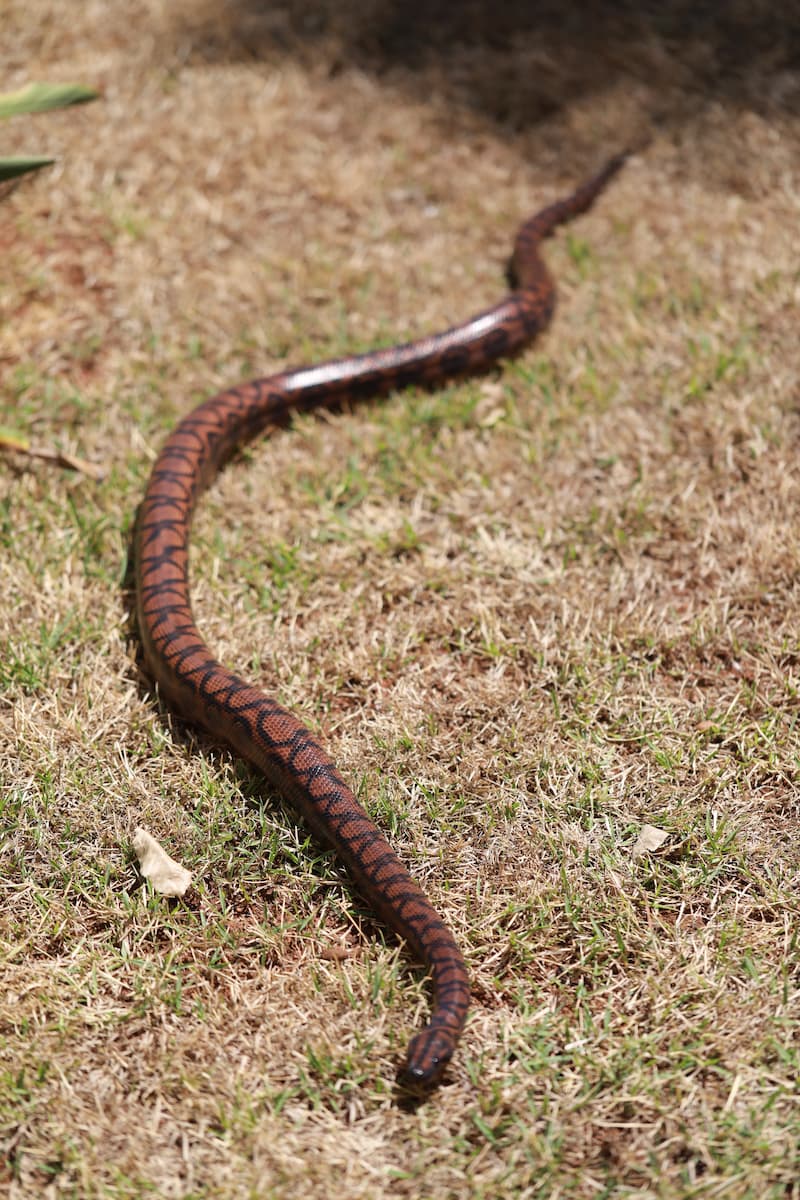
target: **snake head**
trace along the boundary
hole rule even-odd
[[[415,1089],[424,1089],[435,1085],[452,1057],[455,1049],[456,1040],[451,1030],[443,1026],[429,1025],[413,1037],[408,1046],[406,1062],[402,1069],[403,1082],[408,1086]]]

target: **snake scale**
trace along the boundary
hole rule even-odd
[[[410,1040],[402,1076],[406,1083],[423,1087],[436,1081],[453,1054],[465,1022],[470,993],[465,964],[454,937],[356,799],[319,743],[293,715],[217,661],[204,643],[191,613],[188,569],[190,520],[198,497],[234,449],[268,428],[287,424],[293,412],[332,406],[414,384],[427,387],[452,377],[483,370],[501,358],[514,354],[548,323],[554,308],[554,284],[539,253],[539,244],[560,223],[586,210],[625,160],[620,154],[570,195],[546,207],[522,225],[515,242],[512,271],[517,287],[495,306],[442,333],[402,345],[283,372],[228,389],[197,407],[175,428],[156,460],[139,513],[136,538],[137,615],[146,671],[180,715],[201,726],[263,772],[281,795],[289,799],[316,836],[333,846],[366,901],[430,971],[435,998],[429,1023]]]

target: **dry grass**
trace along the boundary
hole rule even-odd
[[[2,204],[2,424],[106,466],[104,483],[18,457],[3,461],[0,488],[0,894],[0,1187],[11,1197],[676,1197],[798,1197],[800,1006],[797,921],[800,641],[797,302],[800,153],[796,32],[765,4],[614,9],[531,6],[432,5],[429,27],[406,27],[400,5],[249,4],[12,0],[3,7],[3,85],[76,78],[105,91],[97,105],[0,128],[6,149],[57,153],[58,167],[15,190]],[[517,221],[646,131],[654,138],[591,212],[548,247],[561,295],[554,326],[523,358],[487,379],[298,423],[230,468],[202,504],[194,538],[195,609],[211,644],[315,726],[464,945],[476,990],[470,1025],[445,1085],[421,1108],[403,1107],[393,1089],[394,1064],[428,1003],[424,982],[362,907],[335,865],[249,773],[161,713],[138,683],[123,586],[128,534],[151,460],[170,427],[195,400],[237,379],[442,327],[493,300]],[[129,836],[140,821],[199,876],[194,904],[171,907],[137,887]],[[631,848],[644,822],[670,832],[662,851],[633,860]]]

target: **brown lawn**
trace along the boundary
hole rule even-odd
[[[0,205],[1,426],[42,448],[71,453],[105,471],[102,479],[19,453],[0,458],[0,1184],[9,1197],[283,1198],[798,1197],[800,640],[799,455],[800,22],[774,5],[432,5],[427,16],[401,3],[5,0],[0,18],[1,87],[75,79],[102,90],[94,105],[3,123],[1,153],[53,153],[58,164],[10,191]],[[547,246],[560,297],[553,325],[523,356],[486,377],[297,423],[240,455],[202,502],[192,540],[195,613],[212,647],[309,722],[460,938],[475,987],[471,1022],[443,1085],[423,1105],[406,1104],[394,1086],[397,1062],[431,1000],[423,977],[292,813],[256,776],[160,708],[138,676],[126,565],[130,529],[154,455],[179,416],[216,390],[250,376],[439,330],[499,298],[515,227],[623,147],[650,138],[593,208]],[[171,904],[140,886],[130,839],[141,823],[196,875],[188,903]],[[645,824],[669,834],[657,852],[632,853]]]

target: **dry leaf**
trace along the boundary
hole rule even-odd
[[[646,824],[642,828],[631,853],[634,860],[646,853],[657,851],[669,836],[668,832],[651,825]]]
[[[191,873],[168,855],[150,833],[140,827],[136,827],[132,841],[134,850],[138,858],[142,875],[149,879],[157,892],[169,896],[183,896],[191,884]]]
[[[322,948],[320,955],[325,960],[336,962],[348,960],[356,956],[357,950],[343,946],[330,946]]]

